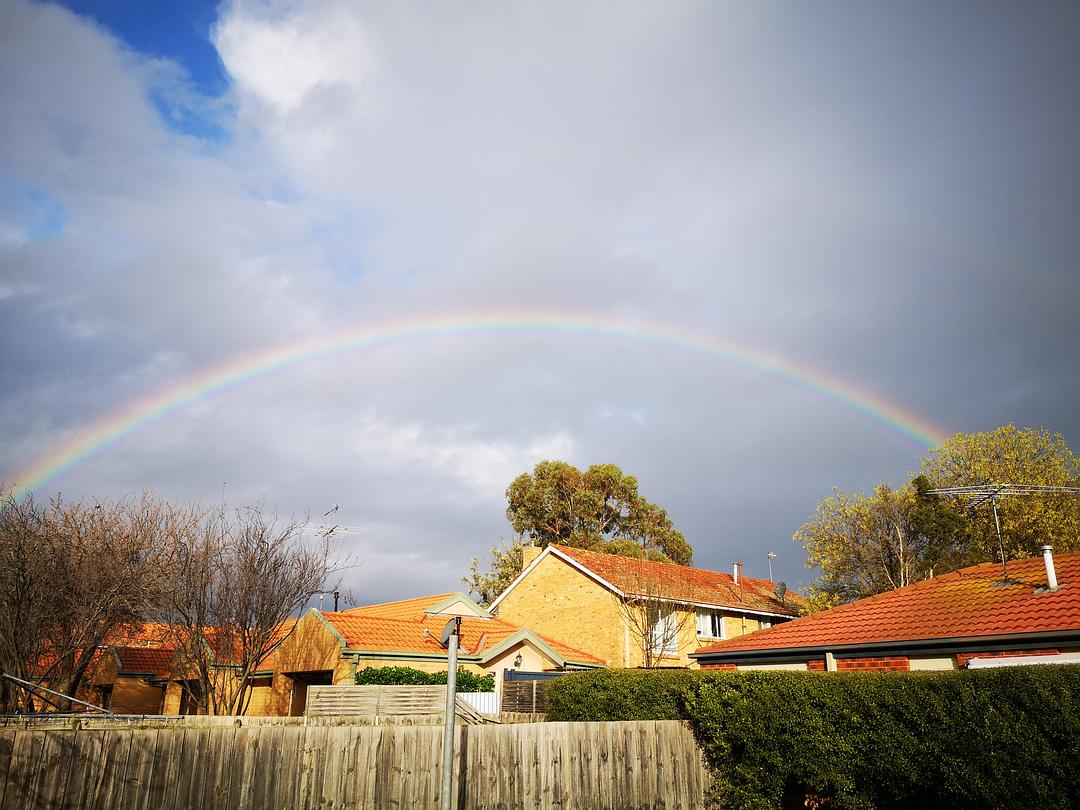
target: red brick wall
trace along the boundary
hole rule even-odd
[[[836,658],[837,671],[910,671],[908,656],[883,656],[881,657],[869,657],[844,659]]]
[[[807,661],[807,667],[808,671],[823,672],[826,670],[825,661],[822,659],[811,659]]]
[[[700,667],[703,669],[733,671],[737,670],[737,665],[733,663],[721,663],[717,664],[705,664]]]
[[[965,668],[969,659],[976,658],[1017,657],[1017,656],[1057,654],[1060,651],[1056,649],[1049,649],[1045,650],[1022,650],[1000,651],[957,653],[956,658],[958,668]]]

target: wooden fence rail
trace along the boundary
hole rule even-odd
[[[58,810],[72,808],[131,810],[344,810],[348,808],[433,808],[439,806],[441,726],[279,725],[246,725],[90,730],[0,729],[0,810]],[[700,808],[708,777],[692,733],[675,721],[602,723],[536,723],[458,727],[453,792],[458,810],[502,810],[512,808]]]

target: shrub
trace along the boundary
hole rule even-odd
[[[573,721],[619,720],[655,720],[678,719],[682,717],[680,696],[694,678],[694,673],[686,670],[610,670],[602,669],[562,676],[547,683],[547,719]]]
[[[355,682],[359,685],[442,685],[447,683],[447,670],[431,673],[404,666],[375,667],[368,667],[356,673]],[[495,690],[494,674],[480,675],[459,667],[457,677],[456,692],[488,692]]]
[[[873,673],[602,671],[563,677],[552,683],[548,697],[549,719],[595,720],[684,719],[694,729],[714,776],[712,797],[725,808],[804,807],[809,802],[839,808],[1070,806],[1080,794],[1080,771],[1074,763],[1080,748],[1080,666],[1038,666],[955,672]]]
[[[1021,667],[995,670],[930,673],[845,673],[822,676],[812,673],[709,673],[696,679],[684,695],[684,710],[700,739],[715,775],[715,789],[722,804],[734,807],[762,807],[803,803],[807,794],[830,798],[830,805],[838,808],[930,806],[973,807],[1068,806],[1072,796],[1080,795],[1080,776],[1072,764],[1080,745],[1080,715],[1073,694],[1080,694],[1080,669],[1072,667]]]

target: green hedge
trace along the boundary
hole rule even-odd
[[[1080,795],[1080,666],[1042,666],[936,673],[876,673],[704,672],[684,673],[627,671],[568,676],[552,684],[548,715],[553,719],[685,719],[696,733],[714,775],[713,798],[724,808],[803,807],[810,800],[833,808],[946,807],[1070,807]]]
[[[602,669],[562,676],[548,682],[546,698],[548,719],[573,721],[654,720],[680,719],[683,715],[680,696],[690,685],[696,673],[686,670],[614,670]]]
[[[389,666],[387,667],[368,667],[356,673],[355,682],[359,685],[441,685],[447,682],[447,670],[429,673],[409,667],[399,666]],[[490,692],[495,690],[494,674],[480,675],[459,667],[457,677],[456,692]]]

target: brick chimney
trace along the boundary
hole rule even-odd
[[[522,551],[523,560],[522,563],[522,570],[528,567],[542,551],[542,549],[532,544],[523,546]]]

